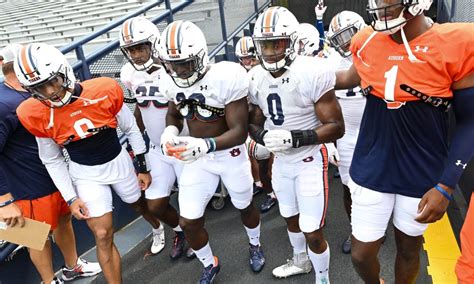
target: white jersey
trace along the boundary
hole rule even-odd
[[[250,85],[250,102],[259,106],[266,118],[266,120],[264,128],[268,130],[278,129],[293,130],[305,130],[314,129],[321,124],[314,111],[314,105],[320,98],[324,94],[334,88],[335,84],[335,71],[328,66],[327,60],[319,58],[302,56],[297,56],[286,72],[282,76],[275,78],[267,71],[260,66],[256,66]],[[286,162],[294,163],[313,155],[314,151],[318,149],[321,145],[311,145],[298,148],[292,148],[284,154],[275,154],[280,158]]]
[[[220,62],[215,64],[211,64],[203,78],[196,82],[192,86],[185,88],[178,87],[173,81],[171,77],[167,75],[162,89],[163,93],[168,99],[176,104],[185,99],[192,99],[200,101],[203,104],[213,107],[223,109],[227,104],[245,97],[248,95],[248,89],[249,81],[245,69],[236,63],[230,62]]]
[[[137,107],[139,107],[147,133],[152,143],[156,145],[160,145],[160,137],[166,125],[165,119],[167,112],[168,99],[161,93],[161,81],[164,76],[167,76],[164,68],[160,68],[150,74],[145,71],[138,71],[129,63],[128,63],[122,67],[121,74],[121,80],[125,87],[131,91],[137,100]]]
[[[335,49],[331,48],[325,54],[326,58],[331,66],[338,66],[337,71],[347,70],[352,66],[352,61],[350,57],[345,58],[340,55]],[[360,99],[363,95],[360,86],[352,89],[346,90],[335,90],[336,96],[340,99]]]

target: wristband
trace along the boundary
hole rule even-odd
[[[11,199],[6,201],[2,203],[0,203],[0,208],[2,208],[13,203],[15,200],[14,198]]]
[[[293,148],[298,148],[302,146],[305,146],[317,144],[318,140],[318,137],[315,131],[311,130],[292,130],[291,133],[292,136]]]
[[[204,139],[208,147],[208,151],[206,153],[214,152],[216,149],[216,143],[214,138],[206,138]]]
[[[437,184],[433,187],[437,190],[447,199],[450,201],[454,200],[453,199],[452,195],[451,195],[445,190],[440,186]]]
[[[79,197],[75,196],[73,197],[67,201],[68,206],[71,206],[73,202],[77,200],[78,198]]]
[[[141,153],[143,154],[138,154],[135,156],[137,163],[137,169],[138,173],[148,173],[150,172],[150,168],[149,170],[147,160],[145,153]]]

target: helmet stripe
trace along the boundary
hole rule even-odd
[[[22,50],[20,52],[20,57],[19,64],[21,68],[24,75],[29,77],[29,79],[32,79],[34,76],[33,72],[34,70],[31,65],[30,67],[29,59],[31,62],[31,55],[30,53],[31,49],[31,45],[26,46],[28,47],[22,48]]]
[[[131,33],[130,28],[131,20],[127,20],[124,24],[122,29],[122,33],[123,41],[126,42],[130,40]]]
[[[273,18],[275,13],[276,8],[269,8],[266,12],[263,21],[263,32],[272,32],[274,27],[272,27],[273,22]]]
[[[167,32],[168,44],[168,50],[172,53],[170,54],[174,55],[178,54],[179,46],[179,37],[181,26],[182,21],[177,21],[179,22],[174,22],[170,27]]]
[[[246,54],[247,52],[247,38],[244,38],[241,42],[241,52],[242,54]]]

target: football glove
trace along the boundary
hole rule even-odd
[[[177,143],[176,138],[178,137],[179,131],[177,127],[173,125],[170,125],[165,128],[161,136],[160,143],[160,147],[163,154],[167,156],[172,156],[172,153],[169,153],[168,148],[174,146],[175,146],[180,143]]]
[[[326,148],[327,148],[329,160],[330,163],[336,166],[339,166],[340,157],[336,147],[335,147],[334,143],[325,143]]]
[[[292,134],[290,131],[281,129],[276,129],[278,130],[270,130],[264,135],[263,140],[265,143],[265,147],[271,152],[279,152],[287,150],[293,147]]]

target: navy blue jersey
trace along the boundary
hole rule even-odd
[[[37,144],[34,136],[27,131],[20,123],[16,114],[16,109],[21,102],[30,97],[28,93],[16,91],[7,87],[4,83],[0,83],[0,195],[10,192],[15,199],[24,199],[31,200],[51,194],[57,190],[46,169],[39,158]]]
[[[407,196],[420,198],[439,181],[444,169],[448,153],[448,114],[422,101],[408,102],[399,109],[388,109],[385,101],[369,94],[361,125],[360,130],[350,170],[352,180],[359,185],[381,192],[401,194]]]

